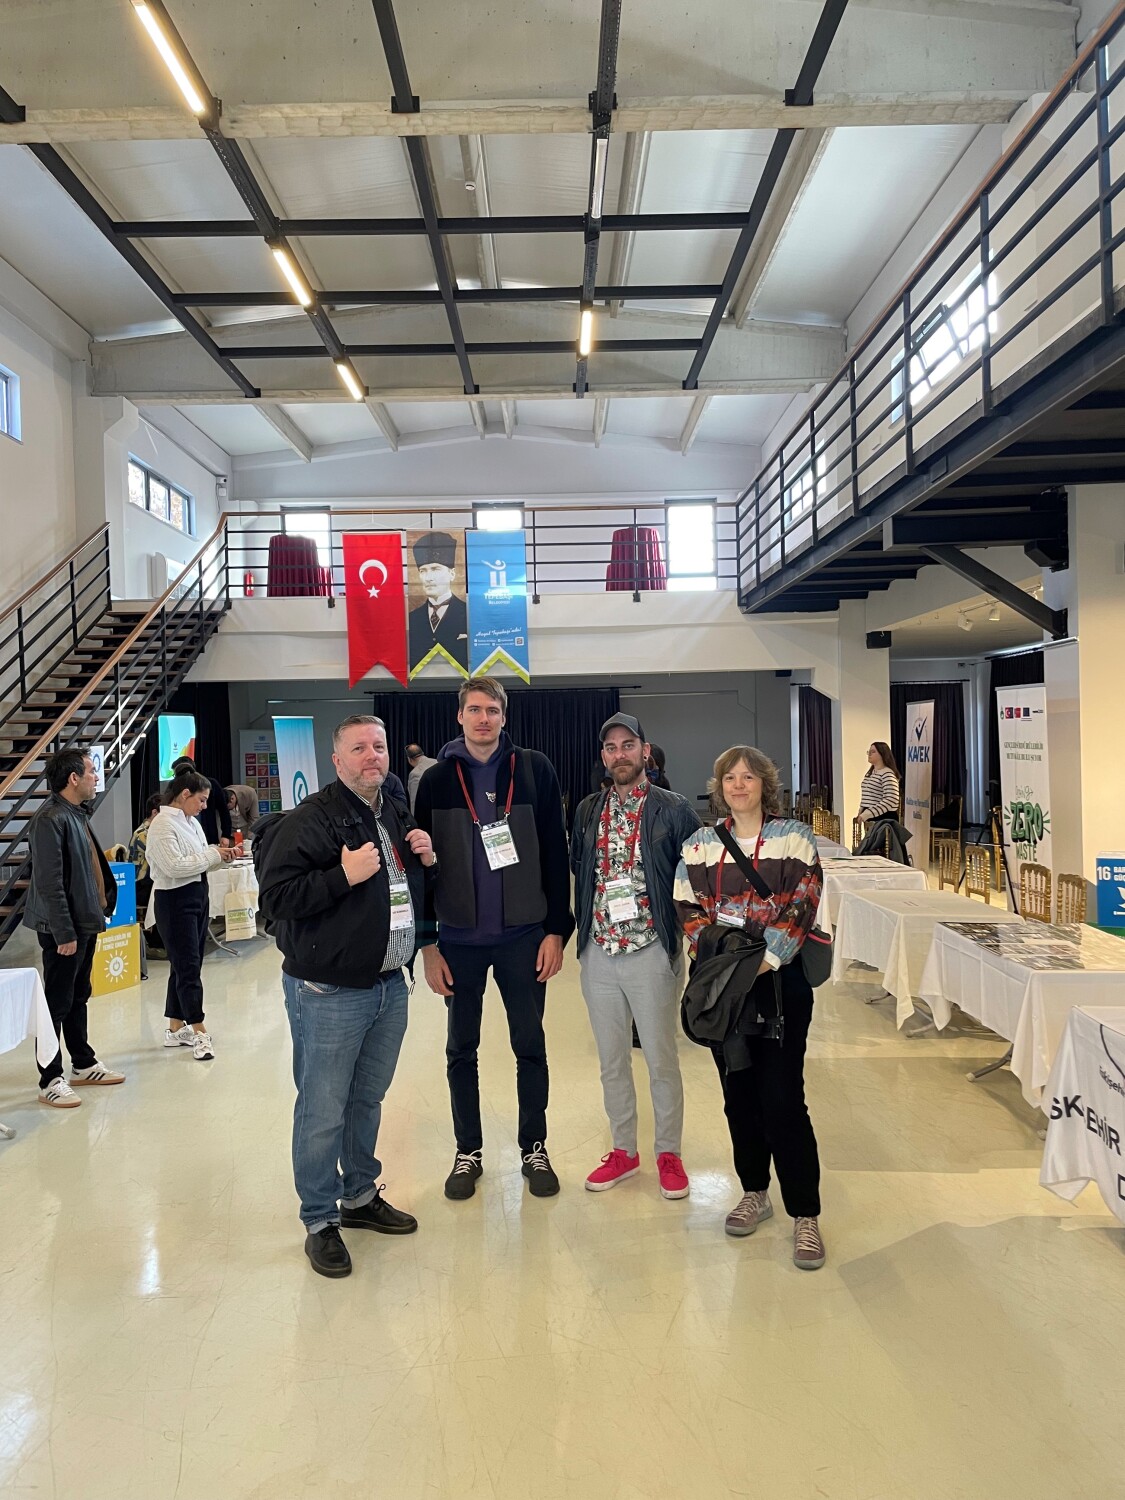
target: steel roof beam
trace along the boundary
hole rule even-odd
[[[352,343],[342,347],[341,357],[443,357],[456,355],[458,349],[451,343],[396,343],[370,344]],[[468,354],[525,354],[532,355],[573,353],[573,340],[488,340],[467,342],[462,345]],[[230,358],[238,360],[286,360],[329,357],[331,350],[314,345],[264,345],[228,347],[223,352]],[[608,352],[685,352],[697,348],[697,340],[670,338],[609,340],[600,346]]]
[[[581,286],[568,287],[502,287],[456,288],[455,299],[458,303],[527,303],[543,301],[576,301],[581,299]],[[316,293],[322,307],[341,304],[381,306],[442,304],[441,292],[434,290],[358,290],[327,290]],[[643,301],[701,299],[718,295],[719,284],[699,283],[678,285],[608,285],[595,288],[595,298]],[[172,294],[177,306],[252,307],[289,306],[293,304],[292,294],[280,290],[261,292],[214,292],[200,291]]]
[[[730,259],[723,281],[723,287],[708,319],[703,338],[684,382],[684,389],[695,390],[703,366],[758,233],[765,219],[790,151],[798,132],[796,128],[781,128],[775,137],[749,212]],[[786,96],[787,103],[796,108],[812,104],[813,90],[845,12],[849,0],[825,0],[814,34],[804,58],[795,87]]]
[[[922,548],[927,555],[1002,603],[1006,605],[1057,640],[1067,636],[1067,611],[1053,609],[954,546],[936,545]]]
[[[581,305],[582,309],[592,309],[595,296],[597,269],[604,212],[603,202],[613,110],[616,104],[615,87],[622,0],[602,0],[599,37],[597,84],[590,98],[592,121],[590,187],[585,229]],[[588,356],[578,352],[576,362],[575,394],[580,400],[586,392],[589,366]]]

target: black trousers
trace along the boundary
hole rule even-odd
[[[784,1032],[782,1042],[758,1038],[751,1041],[752,1066],[728,1073],[721,1049],[712,1051],[723,1087],[724,1106],[733,1148],[734,1166],[744,1192],[768,1190],[772,1158],[787,1214],[793,1217],[820,1215],[820,1169],[816,1139],[805,1101],[803,1067],[807,1037],[813,1009],[813,993],[797,960],[782,969]],[[772,985],[772,977],[766,974],[757,984]]]
[[[190,1024],[203,1022],[204,1016],[201,972],[209,918],[209,903],[206,876],[201,876],[197,882],[169,891],[158,890],[155,894],[155,915],[168,957],[170,968],[166,997],[165,1017]]]
[[[37,933],[42,955],[45,994],[57,1037],[61,1034],[71,1059],[72,1069],[81,1070],[90,1067],[97,1061],[95,1052],[89,1044],[87,1007],[91,991],[91,973],[97,934],[78,934],[76,953],[69,956],[59,954],[56,942],[50,934]],[[40,1069],[40,1087],[44,1088],[64,1072],[61,1047],[51,1063]]]
[[[536,961],[543,934],[540,929],[512,941],[483,946],[441,944],[441,950],[453,979],[453,995],[447,998],[448,1021],[446,1059],[457,1151],[468,1153],[483,1149],[479,1090],[478,1055],[484,991],[490,966],[506,1009],[511,1047],[517,1062],[518,1140],[522,1154],[546,1141],[546,1111],[548,1100],[548,1072],[543,1022],[547,986],[536,978]]]

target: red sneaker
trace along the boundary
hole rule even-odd
[[[602,1191],[613,1187],[622,1181],[639,1173],[640,1155],[629,1156],[624,1150],[614,1149],[603,1158],[601,1165],[587,1177],[585,1187],[591,1191]]]
[[[689,1180],[679,1156],[672,1153],[661,1153],[657,1159],[657,1163],[661,1195],[668,1199],[679,1199],[688,1196],[690,1189]]]

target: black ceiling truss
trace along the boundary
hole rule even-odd
[[[515,216],[438,217],[437,232],[444,237],[465,235],[544,234],[585,234],[586,215],[519,215]],[[746,214],[739,212],[715,213],[659,213],[603,214],[601,225],[603,232],[692,232],[742,229],[746,222]],[[385,237],[427,235],[425,220],[413,218],[323,218],[279,220],[282,234],[302,237],[335,236]],[[251,221],[239,220],[161,220],[117,221],[113,228],[128,238],[225,238],[254,237],[259,231]]]
[[[320,306],[352,305],[359,306],[442,305],[441,292],[434,290],[325,290],[316,294]],[[580,301],[582,293],[581,287],[455,288],[455,300],[459,303],[532,303],[546,301]],[[198,292],[173,294],[178,306],[263,307],[291,305],[293,298],[289,292],[278,290],[265,292]],[[683,298],[706,298],[716,295],[718,287],[712,284],[699,283],[676,286],[603,286],[595,289],[595,299],[676,300]],[[698,340],[691,340],[693,349]]]
[[[696,390],[701,370],[714,341],[728,305],[779,181],[790,149],[798,133],[796,129],[788,128],[776,132],[767,161],[723,279],[722,288],[709,316],[697,351],[683,385],[685,390]],[[845,12],[848,0],[826,0],[801,67],[795,87],[784,95],[786,104],[792,106],[807,106],[813,104],[813,90]]]
[[[615,85],[621,14],[621,0],[602,0],[596,87],[589,99],[592,121],[590,177],[579,318],[588,317],[592,320],[604,206],[603,202],[613,110],[616,105]],[[588,386],[589,359],[580,346],[577,357],[574,393],[581,400]]]
[[[504,340],[466,341],[463,346],[468,355],[573,354],[575,342],[571,340]],[[409,357],[452,356],[458,353],[457,347],[451,343],[412,343],[347,344],[347,355],[357,357]],[[234,360],[266,359],[283,360],[326,357],[329,351],[316,345],[263,345],[230,347],[223,351]],[[607,341],[598,347],[622,353],[671,351],[686,352],[696,348],[695,339],[657,338],[625,338]]]
[[[980,588],[1049,634],[1057,641],[1067,636],[1067,611],[1052,609],[997,573],[952,545],[938,545],[923,548],[929,557]]]

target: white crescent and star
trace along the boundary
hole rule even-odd
[[[387,567],[379,559],[367,559],[361,565],[358,571],[358,576],[360,583],[368,588],[369,597],[379,598],[379,588],[386,584],[388,577]],[[381,575],[379,586],[368,586],[366,582],[365,573],[370,568],[378,569]]]

